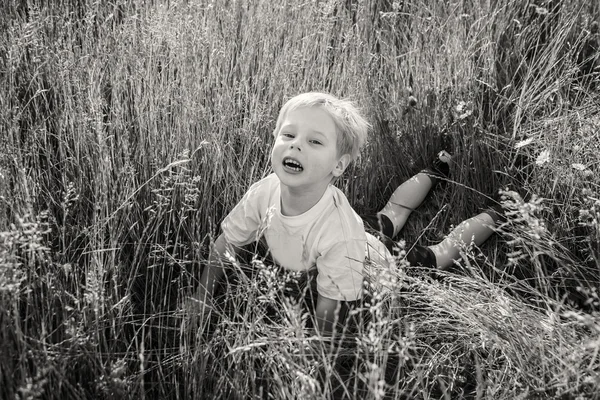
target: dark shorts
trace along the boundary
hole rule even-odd
[[[374,236],[383,243],[393,257],[398,257],[400,249],[392,238],[394,232],[394,228],[392,223],[386,215],[376,215],[370,214],[361,216],[364,222],[366,232]],[[429,247],[414,245],[409,247],[409,250],[405,257],[407,262],[412,266],[419,266],[433,268],[437,266],[435,255]]]
[[[389,219],[385,215],[369,214],[360,216],[364,223],[364,227],[366,232],[372,235],[381,241],[392,255],[397,254],[395,243],[392,239],[393,233],[393,225]]]

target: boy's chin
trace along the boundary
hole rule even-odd
[[[305,182],[301,182],[301,174],[291,174],[285,171],[277,171],[275,172],[279,179],[281,183],[285,184],[287,186],[300,186],[301,184],[305,184]]]
[[[287,174],[285,171],[281,174],[276,172],[281,184],[289,188],[293,189],[316,190],[320,188],[324,189],[330,184],[332,180],[326,180],[326,179],[308,182],[306,179],[302,179],[302,174]]]

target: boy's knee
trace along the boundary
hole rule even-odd
[[[497,204],[490,207],[483,211],[481,212],[490,216],[494,222],[494,223],[501,222],[506,222],[506,216],[504,215],[503,208],[498,204]]]
[[[408,261],[411,266],[420,266],[430,268],[436,268],[437,264],[436,257],[433,251],[428,247],[415,245],[409,251],[406,256],[406,260]]]
[[[377,232],[382,234],[388,238],[392,238],[394,235],[394,226],[392,222],[389,217],[384,214],[381,213],[377,214],[371,214],[362,216],[363,221],[373,230]]]

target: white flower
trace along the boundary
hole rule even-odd
[[[461,101],[456,105],[455,109],[457,116],[458,120],[463,120],[472,115],[473,111],[472,106],[473,106],[471,102],[467,102]]]
[[[515,149],[518,149],[525,146],[529,145],[533,140],[533,138],[530,138],[523,140],[519,142],[515,145]]]
[[[550,152],[547,150],[543,150],[538,156],[536,160],[536,164],[540,166],[550,161]]]

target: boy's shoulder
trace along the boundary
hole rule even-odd
[[[258,197],[265,198],[265,200],[278,190],[279,186],[279,180],[275,174],[272,173],[252,184],[245,194],[245,198],[256,198]]]
[[[274,188],[278,186],[279,184],[279,179],[275,173],[270,173],[270,174],[253,183],[248,190],[249,191],[259,188]]]
[[[334,207],[334,211],[328,215],[323,226],[323,238],[328,237],[330,242],[338,242],[350,240],[354,241],[359,240],[366,240],[366,236],[362,219],[351,206],[347,198],[339,188],[332,187],[332,192]]]

